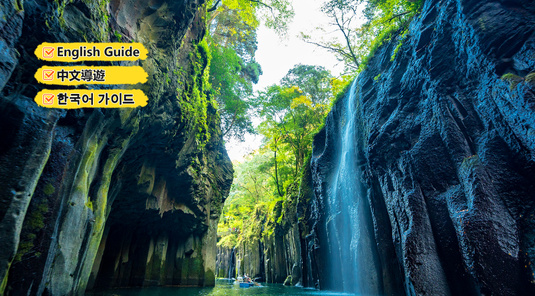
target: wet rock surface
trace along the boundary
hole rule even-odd
[[[0,61],[0,109],[4,114],[0,120],[0,131],[5,140],[0,143],[0,242],[1,246],[0,271],[1,290],[7,295],[60,295],[83,294],[86,288],[129,286],[176,285],[213,285],[215,276],[216,230],[221,208],[232,181],[232,166],[223,146],[217,113],[201,82],[209,59],[201,43],[205,32],[204,1],[139,1],[93,1],[22,1],[2,1],[2,11],[9,20],[0,31],[1,54],[9,57]],[[149,49],[149,59],[137,62],[149,73],[149,81],[141,86],[149,98],[149,104],[144,108],[117,110],[56,110],[37,107],[32,98],[42,86],[35,83],[32,75],[43,63],[35,58],[33,51],[40,42],[117,42],[118,35],[123,42],[140,41]]]
[[[533,129],[535,122],[535,84],[532,76],[535,71],[535,1],[452,1],[426,1],[420,16],[411,23],[409,35],[404,39],[396,38],[378,50],[366,69],[358,77],[356,93],[358,137],[354,140],[362,159],[361,166],[375,229],[374,233],[382,268],[383,290],[386,295],[529,295],[535,293],[534,261],[535,201],[535,134]],[[310,184],[314,186],[309,223],[312,227],[306,245],[308,254],[316,254],[307,261],[309,266],[324,266],[328,245],[324,220],[325,189],[334,165],[332,148],[341,136],[338,126],[345,107],[341,99],[329,115],[324,129],[315,138]],[[308,269],[308,285],[330,283],[322,268]],[[398,42],[403,43],[393,59]]]

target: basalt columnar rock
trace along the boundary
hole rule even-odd
[[[535,293],[535,187],[535,1],[518,1],[426,0],[421,14],[411,22],[407,36],[395,38],[380,48],[357,79],[355,96],[357,135],[355,139],[360,169],[374,227],[374,237],[380,260],[381,285],[384,295],[531,295]],[[333,148],[342,136],[340,126],[346,107],[344,100],[340,100],[327,118],[326,126],[315,138],[310,180],[306,185],[315,187],[310,206],[312,211],[306,254],[318,254],[308,259],[308,266],[326,266],[328,244],[324,211],[328,185],[335,163]],[[309,286],[319,280],[320,285],[329,282],[321,267],[307,275]]]
[[[232,180],[232,167],[223,145],[217,112],[205,84],[209,56],[204,42],[206,6],[203,0],[169,1],[103,1],[28,1],[2,0],[0,26],[0,111],[0,132],[3,139],[0,143],[0,291],[8,295],[62,295],[83,294],[86,289],[125,286],[176,285],[213,285],[215,276],[216,228],[223,200],[227,196]],[[150,76],[147,84],[134,86],[143,89],[149,98],[147,107],[134,109],[109,109],[59,110],[39,108],[33,101],[33,97],[43,86],[36,83],[32,75],[43,64],[32,53],[41,42],[86,42],[141,41],[150,53],[146,60],[121,65],[141,65]]]

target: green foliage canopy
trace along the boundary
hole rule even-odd
[[[274,178],[279,196],[284,196],[285,188],[294,181],[304,163],[305,158],[311,147],[313,135],[317,129],[321,126],[330,106],[330,100],[332,96],[331,83],[332,77],[329,72],[320,66],[296,65],[281,81],[280,85],[272,85],[258,95],[254,102],[262,121],[258,129],[265,138],[265,147],[273,152]]]
[[[263,135],[265,139],[262,147],[250,156],[242,163],[235,164],[235,177],[230,194],[224,206],[218,230],[220,236],[219,245],[231,248],[239,244],[265,238],[273,234],[276,229],[283,229],[286,208],[296,205],[295,194],[300,182],[302,170],[307,158],[311,151],[313,136],[321,127],[336,94],[342,93],[351,77],[335,78],[323,67],[306,65],[295,65],[280,82],[267,88],[251,100],[255,110],[262,121],[258,128],[258,132]]]
[[[226,139],[232,138],[243,139],[243,135],[247,132],[253,132],[249,111],[251,107],[249,100],[253,93],[252,84],[257,83],[262,71],[260,66],[255,60],[255,53],[257,49],[257,38],[256,31],[262,20],[269,27],[283,34],[287,30],[287,25],[293,16],[293,10],[288,0],[270,0],[265,2],[253,0],[211,0],[209,4],[207,21],[210,35],[208,39],[212,56],[210,75],[210,81],[213,88],[213,94],[219,105],[219,111],[221,116],[223,134]]]

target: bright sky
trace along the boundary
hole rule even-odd
[[[267,86],[278,83],[294,65],[299,64],[318,65],[322,66],[331,71],[334,76],[338,76],[343,71],[343,65],[337,61],[334,55],[326,50],[317,47],[317,46],[306,43],[299,38],[300,31],[313,36],[314,28],[319,27],[326,27],[329,21],[325,15],[319,10],[324,0],[292,0],[295,13],[295,17],[289,28],[288,37],[283,40],[273,31],[262,26],[258,31],[258,49],[256,53],[256,60],[262,66],[263,74],[260,78],[258,83],[255,87],[256,91],[264,89]],[[242,161],[245,156],[250,153],[259,148],[261,141],[261,136],[250,135],[246,135],[244,142],[232,140],[226,143],[227,152],[232,161]]]

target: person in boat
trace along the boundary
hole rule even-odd
[[[244,277],[244,280],[246,283],[250,283],[251,281],[251,280],[246,274]]]

